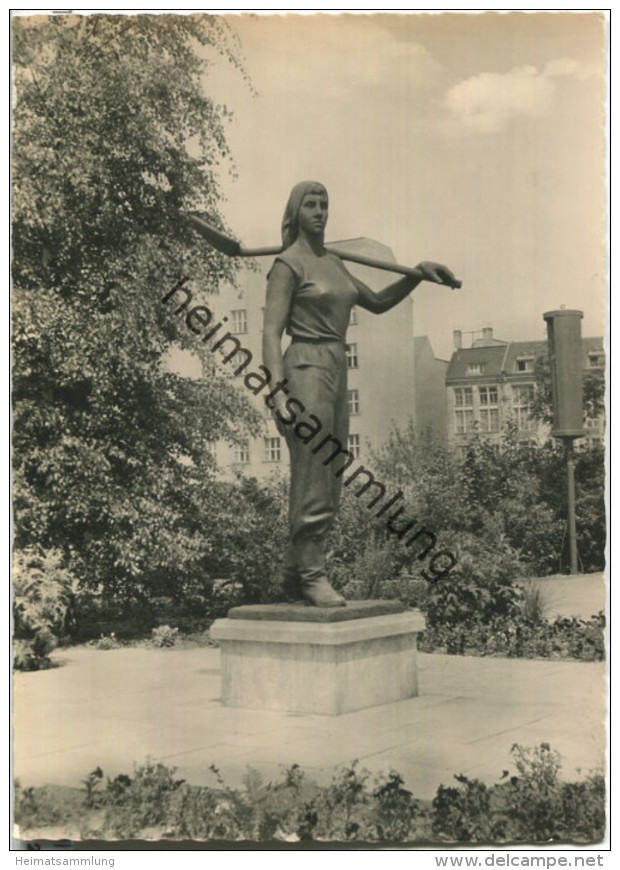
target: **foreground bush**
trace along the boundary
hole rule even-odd
[[[379,775],[371,784],[369,771],[359,769],[356,762],[338,771],[327,788],[306,779],[297,764],[286,770],[280,782],[266,784],[257,770],[249,768],[241,789],[229,788],[213,766],[214,786],[206,787],[191,786],[175,776],[175,770],[150,761],[134,770],[133,777],[123,774],[105,782],[99,767],[84,780],[84,791],[43,788],[16,788],[15,819],[22,833],[52,825],[62,826],[65,837],[78,831],[83,838],[123,839],[130,838],[212,840],[346,841],[355,842],[599,842],[605,832],[605,783],[598,773],[579,783],[563,783],[559,778],[560,756],[544,743],[534,749],[514,745],[511,752],[516,773],[491,786],[458,774],[455,786],[440,786],[433,802],[416,800],[397,771]]]
[[[56,550],[31,549],[15,555],[13,579],[14,665],[17,670],[36,670],[52,666],[49,655],[60,639],[67,631],[70,612],[77,590],[77,580],[63,565],[61,554]]]
[[[574,618],[558,617],[552,623],[531,621],[522,616],[513,617],[508,621],[498,618],[486,624],[479,621],[464,622],[454,626],[439,623],[429,624],[419,641],[419,650],[425,652],[442,652],[461,655],[493,655],[529,658],[570,658],[585,661],[599,661],[605,659],[605,615],[600,612],[589,620]]]

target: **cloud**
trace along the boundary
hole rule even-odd
[[[444,106],[454,119],[472,130],[484,133],[494,133],[505,129],[514,118],[525,117],[534,118],[543,116],[550,110],[555,97],[558,78],[570,77],[582,80],[596,73],[596,67],[565,58],[549,61],[541,72],[534,65],[515,68],[506,73],[483,73],[464,80],[451,88],[444,97]]]
[[[436,79],[441,67],[425,47],[409,39],[398,39],[384,27],[365,16],[342,15],[338,16],[313,15],[309,16],[272,16],[243,24],[243,39],[254,59],[252,74],[259,92],[295,94],[297,99],[307,93],[320,94],[326,99],[340,98],[359,99],[364,93],[408,87],[424,89]]]
[[[581,80],[588,78],[595,75],[600,75],[600,70],[595,64],[585,64],[571,59],[564,58],[548,62],[544,70],[543,75],[550,77],[560,77],[571,76]]]

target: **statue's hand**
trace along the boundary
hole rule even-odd
[[[454,287],[459,285],[459,283],[449,268],[441,264],[428,261],[423,261],[417,265],[417,269],[421,272],[423,280]]]

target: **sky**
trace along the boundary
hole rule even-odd
[[[414,334],[430,336],[436,355],[447,359],[452,351],[452,329],[475,330],[492,325],[496,337],[510,341],[545,338],[543,312],[564,306],[584,311],[583,336],[603,335],[605,328],[605,26],[602,13],[493,13],[473,14],[231,15],[227,17],[240,39],[254,94],[238,73],[221,61],[214,63],[205,79],[205,90],[234,114],[226,133],[236,163],[236,177],[223,176],[224,215],[237,236],[249,247],[279,244],[282,213],[292,185],[305,178],[325,183],[331,199],[326,241],[366,236],[390,246],[400,264],[413,265],[424,259],[447,264],[464,284],[458,291],[423,283],[414,293]],[[385,273],[386,284],[398,277]]]

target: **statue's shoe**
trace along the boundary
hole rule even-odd
[[[333,588],[325,577],[321,577],[315,580],[306,580],[301,582],[303,598],[311,605],[321,607],[331,607],[346,606],[346,600],[337,592]]]
[[[277,592],[277,600],[288,603],[299,601],[303,597],[301,580],[299,574],[296,570],[282,569],[279,574]]]

